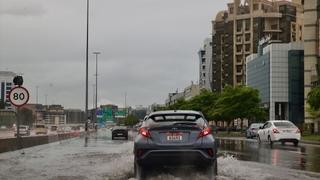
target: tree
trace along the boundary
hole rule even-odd
[[[312,89],[308,94],[307,98],[307,102],[309,105],[309,107],[307,109],[310,114],[314,119],[319,118],[320,118],[320,87],[316,87]]]
[[[238,118],[243,119],[247,119],[251,120],[254,119],[256,120],[264,118],[266,116],[266,112],[260,107],[260,101],[259,94],[258,90],[256,90],[250,87],[242,86],[238,86],[234,88],[230,86],[226,86],[218,98],[215,104],[214,109],[210,112],[212,116],[216,119],[230,122]]]
[[[128,115],[124,122],[126,126],[132,126],[138,123],[139,121],[139,119],[135,116],[131,114],[129,115]]]
[[[200,94],[187,101],[183,99],[179,99],[176,103],[168,107],[167,106],[167,110],[190,110],[199,111],[203,113],[206,118],[210,120],[213,118],[210,113],[210,112],[214,107],[215,102],[218,98],[218,95],[209,91],[205,90],[202,90]]]
[[[194,97],[188,102],[187,106],[189,109],[202,112],[204,115],[208,120],[211,120],[215,117],[211,116],[210,112],[214,109],[215,103],[216,102],[218,98],[218,94],[214,93],[211,92],[206,90],[202,90],[200,94],[200,95]]]

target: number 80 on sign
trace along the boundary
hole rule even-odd
[[[29,92],[24,87],[18,86],[19,87],[15,87],[12,89],[11,90],[9,94],[9,100],[13,106],[20,107],[24,105],[28,102],[29,98]]]

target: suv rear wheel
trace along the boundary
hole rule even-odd
[[[135,161],[134,166],[134,173],[137,180],[143,180],[145,179],[146,173],[145,169]]]
[[[216,176],[218,172],[217,159],[208,167],[207,167],[206,171],[207,175],[210,180],[215,180],[216,178]]]

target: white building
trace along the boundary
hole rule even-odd
[[[5,109],[13,109],[13,107],[10,102],[8,98],[9,94],[9,93],[14,85],[13,82],[13,78],[17,75],[13,72],[7,71],[0,71],[0,102],[2,102],[2,100],[5,104]]]
[[[203,47],[198,51],[199,59],[199,84],[201,89],[206,89],[210,91],[213,89],[211,89],[212,75],[212,38],[206,38],[204,41]]]
[[[269,119],[278,120],[289,120],[297,124],[302,124],[304,121],[304,63],[303,59],[304,57],[304,48],[302,43],[276,43],[268,42],[263,45],[264,46],[263,51],[259,46],[258,54],[254,54],[247,57],[246,62],[246,81],[247,85],[256,89],[259,90],[262,105],[269,113]]]
[[[193,82],[190,83],[192,84],[183,89],[185,90],[182,92],[178,92],[178,90],[174,93],[169,93],[168,97],[165,102],[165,105],[168,106],[172,105],[178,102],[178,100],[182,99],[187,100],[189,100],[196,96],[200,94],[200,86],[198,84],[194,84]]]

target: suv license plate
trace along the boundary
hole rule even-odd
[[[170,141],[182,141],[182,136],[167,136],[167,140]]]

